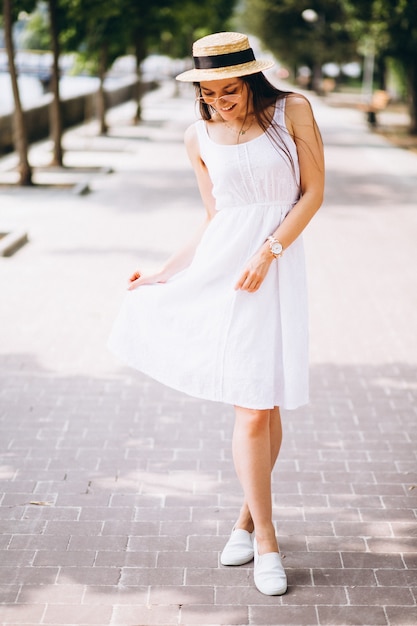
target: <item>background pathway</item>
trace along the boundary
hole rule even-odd
[[[233,412],[230,407],[193,399],[168,389],[116,363],[104,346],[130,272],[137,267],[156,267],[189,236],[204,215],[182,142],[183,130],[195,117],[190,90],[173,97],[170,83],[160,92],[147,95],[144,122],[139,128],[130,125],[130,104],[113,111],[110,137],[95,137],[95,123],[66,134],[67,166],[112,168],[115,173],[88,175],[92,193],[82,197],[65,188],[0,189],[0,228],[27,229],[30,242],[12,257],[0,259],[0,483],[0,622],[3,626],[32,625],[276,625],[416,625],[417,551],[416,527],[417,271],[417,155],[396,149],[368,132],[360,112],[313,103],[326,145],[328,181],[326,203],[305,233],[310,283],[312,403],[305,409],[284,414],[285,441],[274,475],[274,514],[289,579],[289,593],[278,599],[258,594],[252,582],[252,564],[237,568],[221,567],[218,557],[238,512],[240,493],[230,454]],[[47,143],[33,149],[32,160],[45,163]]]

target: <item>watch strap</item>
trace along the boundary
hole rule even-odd
[[[281,243],[272,235],[270,235],[267,239],[269,246],[271,252],[275,258],[281,257],[283,253],[283,247]],[[274,251],[274,247],[278,247],[279,245],[280,249],[279,253],[275,252]]]

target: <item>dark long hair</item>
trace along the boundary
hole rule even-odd
[[[252,95],[253,111],[257,122],[277,150],[284,153],[290,163],[293,174],[295,176],[295,167],[294,160],[288,145],[288,140],[291,139],[290,134],[283,128],[276,123],[273,115],[271,119],[270,110],[271,106],[276,106],[277,102],[285,98],[294,92],[281,90],[271,84],[262,72],[240,77],[239,77],[246,85]],[[200,83],[196,82],[194,85],[199,103],[200,114],[203,120],[211,120],[216,111],[215,108],[207,104],[202,98]]]

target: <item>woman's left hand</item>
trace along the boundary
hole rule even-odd
[[[269,248],[263,246],[248,262],[235,286],[235,290],[241,290],[251,292],[257,291],[261,286],[266,276],[270,266],[274,259],[273,255],[269,252]]]

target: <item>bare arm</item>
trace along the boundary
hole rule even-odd
[[[185,145],[192,165],[195,172],[201,196],[206,209],[206,218],[194,235],[181,249],[169,258],[161,270],[151,275],[141,275],[139,271],[135,272],[129,279],[129,289],[134,289],[142,285],[155,283],[157,282],[161,283],[165,282],[174,275],[187,267],[191,262],[193,258],[197,247],[209,222],[215,213],[215,203],[212,193],[212,184],[206,167],[199,154],[199,147],[195,126],[190,126],[185,133]]]
[[[324,164],[323,147],[320,134],[309,103],[303,96],[295,94],[288,96],[286,106],[286,121],[287,127],[296,144],[300,169],[301,191],[301,198],[272,235],[280,242],[285,250],[302,232],[322,204],[324,185]],[[269,244],[265,243],[249,261],[234,288],[253,292],[260,288],[271,264],[275,259],[269,248]]]
[[[299,236],[323,203],[324,183],[324,160],[322,140],[309,103],[304,97],[295,94],[288,97],[286,111],[287,127],[296,144],[300,168],[301,191],[303,195],[278,228],[273,234],[282,244],[285,249]]]

